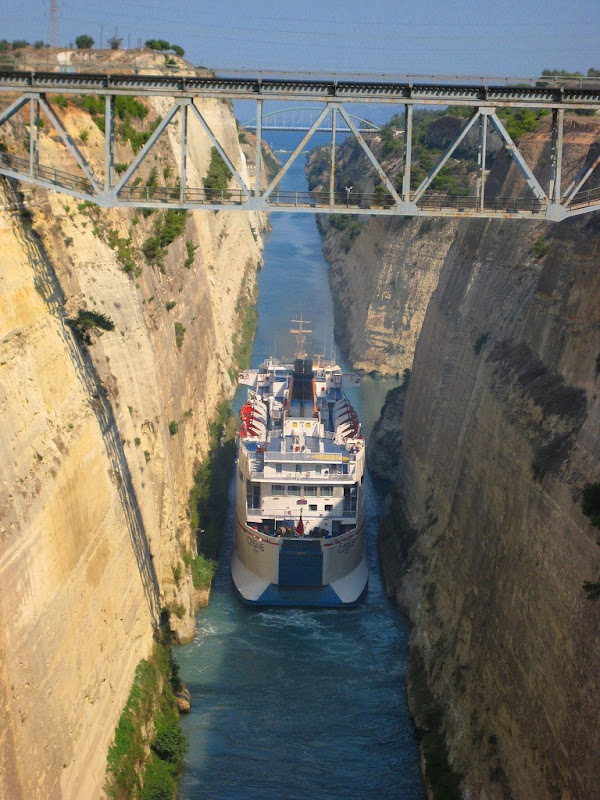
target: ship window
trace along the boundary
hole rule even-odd
[[[282,473],[283,469],[283,465],[281,463],[277,463],[276,466],[276,473]]]
[[[285,486],[283,485],[277,484],[273,484],[271,487],[271,491],[273,495],[284,495],[285,493]]]
[[[301,464],[297,464],[296,463],[295,468],[296,473],[301,473],[302,471],[302,466]]]
[[[304,495],[308,497],[316,497],[317,495],[317,487],[315,486],[305,486],[304,489]]]
[[[312,511],[317,511],[317,505],[315,504],[310,504],[309,506],[309,510]]]
[[[260,509],[261,505],[261,487],[260,483],[255,483],[248,481],[246,485],[247,493],[247,505],[248,509]]]
[[[344,496],[343,509],[345,515],[355,515],[357,508],[357,489],[356,485],[352,487],[344,487]]]
[[[326,504],[324,507],[325,511],[332,511],[333,509],[333,505],[329,504]]]
[[[321,474],[321,465],[316,465],[314,468],[315,474]]]
[[[288,485],[287,490],[288,495],[293,496],[300,496],[301,492],[301,487],[297,485]]]
[[[332,495],[332,487],[330,486],[321,486],[320,489],[320,496],[323,497],[331,497]]]
[[[238,476],[240,481],[243,481],[243,475],[241,470],[238,470]]]

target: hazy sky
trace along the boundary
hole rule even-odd
[[[410,73],[525,76],[536,75],[546,67],[585,71],[591,66],[600,68],[600,11],[598,0],[547,0],[538,3],[533,0],[465,0],[461,2],[434,0],[408,3],[401,0],[304,0],[294,3],[277,0],[212,0],[208,2],[180,0],[105,0],[101,1],[58,0],[58,43],[65,47],[83,32],[94,36],[97,46],[118,31],[125,46],[158,37],[183,46],[190,61],[215,68],[224,67],[405,74]],[[51,0],[0,0],[1,38],[48,39]]]

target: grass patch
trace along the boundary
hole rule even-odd
[[[118,259],[126,273],[131,273],[136,271],[136,264],[132,248],[132,241],[131,237],[120,237],[116,229],[112,229],[108,231],[108,237],[107,242],[110,248],[115,251]]]
[[[175,322],[174,325],[176,346],[179,350],[183,346],[186,329],[181,322]]]
[[[195,252],[199,246],[195,245],[190,241],[186,241],[187,256],[184,262],[184,267],[189,270],[192,266],[195,258]]]
[[[191,572],[193,584],[195,589],[204,589],[210,587],[217,564],[216,560],[207,558],[201,553],[194,557],[188,550],[183,555],[184,562]]]
[[[257,289],[255,284],[252,289],[246,293],[241,293],[237,302],[235,312],[236,316],[240,322],[238,329],[232,339],[232,363],[229,373],[231,380],[235,381],[239,370],[247,369],[250,365],[251,361],[252,347],[258,322],[258,313],[255,307],[257,295]]]
[[[173,659],[170,642],[171,637],[168,612],[162,612],[159,640],[151,657],[138,665],[130,694],[115,731],[114,741],[108,751],[105,789],[108,800],[173,800],[187,747],[187,742],[179,726],[179,716],[174,702],[173,693],[181,688],[177,665]]]
[[[364,224],[351,215],[335,214],[329,216],[328,220],[330,225],[336,229],[343,232],[340,244],[346,252],[350,249],[352,242],[358,237],[362,230]]]
[[[187,218],[187,212],[183,210],[170,209],[158,217],[154,224],[154,234],[147,239],[143,244],[141,248],[148,263],[161,265],[166,254],[167,247],[179,236],[184,232]]]
[[[549,249],[549,244],[547,240],[542,236],[534,242],[531,249],[535,256],[539,259],[543,258],[547,253]]]

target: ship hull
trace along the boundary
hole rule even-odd
[[[366,559],[364,526],[362,522],[345,536],[330,540],[278,539],[258,534],[238,519],[236,523],[234,550],[231,565],[232,579],[238,595],[244,603],[254,606],[287,606],[339,608],[354,606],[360,601],[367,587],[368,571]]]

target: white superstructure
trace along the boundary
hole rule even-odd
[[[364,440],[356,413],[342,391],[343,374],[336,364],[315,364],[304,356],[287,365],[270,358],[257,369],[240,374],[240,382],[248,386],[248,398],[240,412],[240,435],[236,493],[235,543],[231,571],[236,588],[245,602],[261,605],[345,606],[355,603],[365,589],[368,577],[366,561],[362,488],[364,472]],[[299,350],[304,342],[299,336]]]

